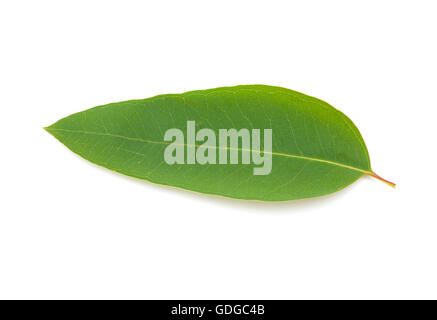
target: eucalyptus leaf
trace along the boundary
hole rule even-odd
[[[352,121],[341,112],[321,100],[284,88],[262,85],[244,85],[187,92],[182,94],[167,94],[141,100],[133,100],[100,106],[74,114],[62,119],[45,129],[75,153],[96,164],[126,175],[165,185],[206,193],[241,199],[272,201],[291,200],[321,196],[341,190],[362,176],[369,175],[379,179],[394,187],[394,184],[379,177],[372,171],[367,148],[359,131]],[[224,135],[232,129],[239,134],[232,145],[231,136]]]

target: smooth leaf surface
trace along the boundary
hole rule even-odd
[[[372,172],[368,152],[360,133],[352,121],[339,111],[321,100],[284,88],[261,85],[245,85],[187,92],[182,94],[161,95],[142,100],[133,100],[100,106],[68,116],[45,129],[73,151],[89,161],[120,173],[157,183],[205,193],[241,199],[252,199],[268,201],[292,200],[319,196],[335,192],[347,186],[365,174],[380,178]],[[164,141],[164,134],[168,129],[177,128],[186,133],[187,121],[195,121],[196,131],[203,128],[210,128],[219,136],[219,129],[272,129],[272,168],[269,175],[253,175],[254,164],[169,164],[164,161],[164,151],[171,142]],[[201,143],[194,146],[196,150]]]

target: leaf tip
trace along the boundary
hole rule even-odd
[[[47,127],[43,127],[41,128],[48,132],[51,133],[51,126],[45,126]]]

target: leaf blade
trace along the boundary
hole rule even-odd
[[[53,124],[46,129],[74,152],[94,163],[124,174],[156,183],[178,187],[194,191],[242,199],[273,201],[291,200],[319,196],[337,191],[352,183],[364,174],[371,174],[370,162],[366,146],[358,130],[349,118],[325,102],[288,89],[259,85],[250,85],[193,91],[181,94],[162,95],[142,100],[133,100],[97,107],[74,114]],[[216,134],[220,128],[273,129],[272,172],[269,176],[254,176],[250,165],[169,165],[164,162],[163,153],[168,144],[163,141],[164,132],[170,128],[184,128],[187,120],[196,120],[196,131],[202,128],[211,128]]]

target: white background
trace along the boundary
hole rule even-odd
[[[135,299],[160,298],[246,298],[300,298],[437,298],[437,257],[436,162],[437,6],[434,1],[251,1],[3,1],[0,5],[0,120],[1,128],[0,273],[0,298],[131,298]],[[257,83],[283,86],[323,99],[348,115],[359,128],[368,146],[374,171],[399,185],[395,190],[374,179],[365,177],[339,193],[317,199],[282,203],[265,203],[231,200],[163,187],[123,176],[91,164],[75,155],[41,128],[65,116],[101,104],[156,95],[231,85]]]

